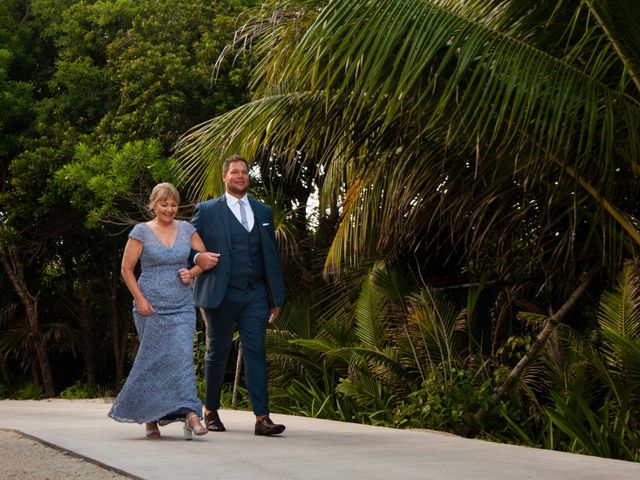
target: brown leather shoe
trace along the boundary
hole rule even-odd
[[[281,424],[274,424],[271,419],[267,415],[260,420],[256,422],[254,431],[256,435],[266,435],[264,436],[279,434],[283,432],[286,427]]]
[[[212,411],[208,413],[205,413],[204,417],[204,421],[205,425],[209,431],[222,432],[227,431],[224,425],[220,419],[217,411]]]

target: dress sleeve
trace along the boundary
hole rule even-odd
[[[136,224],[132,229],[129,234],[129,237],[139,241],[143,242],[145,238],[143,224]]]
[[[184,223],[185,225],[185,230],[189,238],[196,232],[196,228],[190,223],[185,221]]]

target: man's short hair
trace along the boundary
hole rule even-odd
[[[223,174],[227,174],[228,171],[231,163],[240,162],[244,162],[248,170],[249,167],[248,162],[242,156],[235,154],[225,160],[223,164],[223,171],[222,169]]]

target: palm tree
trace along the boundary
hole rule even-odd
[[[211,176],[218,177],[220,159],[237,150],[249,158],[267,151],[294,161],[312,157],[326,174],[320,200],[340,197],[341,221],[325,262],[326,271],[338,271],[344,263],[375,254],[391,257],[408,250],[440,255],[443,246],[465,254],[462,264],[474,262],[478,271],[494,271],[497,277],[543,275],[547,286],[561,270],[567,293],[581,274],[595,264],[617,265],[640,245],[638,222],[638,183],[640,143],[640,53],[633,47],[640,44],[640,12],[629,2],[602,1],[536,2],[481,0],[464,2],[451,0],[354,0],[347,2],[301,1],[248,24],[238,41],[254,40],[262,60],[254,74],[253,101],[192,129],[178,146],[189,177],[201,195],[207,195]]]

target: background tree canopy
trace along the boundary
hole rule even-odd
[[[485,438],[632,460],[640,458],[638,373],[640,342],[637,250],[640,243],[639,165],[640,137],[640,12],[632,1],[363,0],[225,1],[7,0],[0,7],[0,289],[0,363],[6,395],[104,394],[122,384],[136,346],[131,330],[130,298],[119,278],[120,255],[131,223],[146,219],[144,204],[153,183],[172,180],[185,194],[184,218],[190,215],[191,202],[220,192],[220,160],[236,152],[253,161],[253,194],[272,204],[289,291],[284,313],[269,335],[274,408],[289,413],[404,427],[434,428]]]
[[[172,148],[180,134],[193,125],[248,100],[246,81],[249,65],[244,56],[222,65],[218,79],[213,77],[213,65],[221,49],[231,41],[239,14],[253,2],[75,1],[7,1],[0,5],[0,82],[2,103],[0,153],[2,163],[0,252],[4,267],[2,276],[3,294],[3,330],[0,342],[6,383],[16,382],[18,370],[29,374],[50,396],[81,376],[89,385],[119,385],[125,374],[130,323],[127,295],[119,281],[119,260],[129,223],[147,218],[143,207],[152,185],[159,181],[178,181],[173,172]],[[74,357],[84,358],[84,370],[62,368]]]

